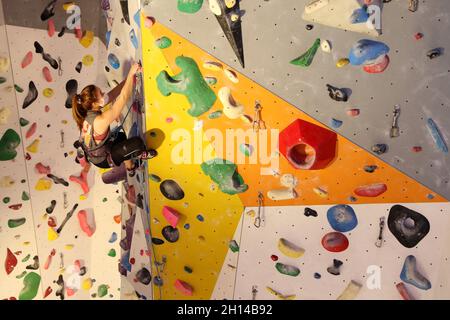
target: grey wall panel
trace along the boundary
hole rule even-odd
[[[311,32],[305,29],[307,23],[301,19],[304,6],[310,0],[247,0],[241,2],[241,10],[245,11],[242,21],[246,67],[242,69],[208,6],[206,0],[201,11],[192,15],[178,12],[175,1],[152,0],[147,9],[158,21],[297,107],[328,126],[332,117],[345,121],[343,126],[336,131],[368,150],[374,143],[385,143],[389,145],[389,152],[381,156],[382,159],[445,197],[450,198],[449,174],[450,157],[437,150],[426,126],[427,117],[433,117],[450,144],[450,38],[450,0],[420,1],[419,10],[414,13],[408,11],[407,1],[393,1],[384,6],[383,17],[383,34],[374,40],[382,41],[390,46],[391,65],[383,74],[371,75],[364,72],[360,67],[350,66],[340,69],[335,66],[337,59],[347,56],[352,45],[357,41],[368,36],[315,24]],[[309,48],[316,38],[326,39],[332,42],[333,50],[330,55],[319,50],[312,65],[308,68],[297,67],[288,63]],[[326,83],[349,88],[353,91],[348,103],[336,102],[327,97]],[[401,131],[400,137],[394,139],[388,138],[394,104],[399,104],[402,111],[399,123]],[[437,47],[447,49],[443,56],[430,61],[426,55],[427,51]],[[361,109],[360,117],[351,118],[346,115],[345,110],[353,107]],[[410,148],[417,145],[422,146],[423,152],[413,153]],[[413,36],[418,32],[424,33],[424,39],[417,41]]]

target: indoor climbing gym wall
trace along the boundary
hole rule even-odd
[[[149,185],[150,229],[154,251],[153,285],[154,299],[439,299],[450,298],[448,237],[449,185],[447,136],[449,125],[446,114],[450,101],[446,88],[450,75],[450,60],[446,51],[450,40],[440,31],[449,27],[449,1],[307,0],[229,0],[143,0],[141,12],[146,123],[151,146],[160,154],[149,163]]]

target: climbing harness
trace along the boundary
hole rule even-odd
[[[253,131],[256,132],[257,132],[262,129],[265,130],[266,128],[265,123],[262,119],[261,113],[262,109],[262,107],[258,101],[255,102],[255,108],[254,106],[255,112],[253,122]]]
[[[380,221],[379,225],[380,229],[379,231],[379,235],[375,244],[376,247],[380,248],[382,246],[383,238],[383,231],[385,224],[385,217],[383,216],[384,217],[380,217]]]
[[[260,228],[261,224],[261,210],[263,203],[264,198],[263,193],[259,191],[258,194],[258,214],[256,218],[255,217],[254,225],[256,228]]]

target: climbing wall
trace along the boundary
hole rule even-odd
[[[449,210],[445,190],[439,182],[419,179],[401,166],[400,149],[407,150],[411,168],[418,165],[418,157],[430,151],[442,169],[443,155],[434,151],[434,139],[424,124],[428,141],[422,136],[414,146],[404,141],[407,125],[417,128],[419,124],[407,120],[408,109],[401,106],[400,138],[389,139],[393,105],[401,102],[391,102],[382,117],[387,133],[381,132],[376,115],[387,103],[370,107],[369,104],[411,93],[410,87],[399,90],[378,89],[397,67],[406,71],[405,63],[393,60],[385,73],[370,75],[343,60],[336,66],[337,59],[346,57],[353,44],[365,36],[315,24],[308,26],[303,39],[287,30],[299,30],[290,19],[295,19],[298,25],[305,4],[277,3],[270,1],[241,2],[241,15],[244,40],[245,70],[241,66],[243,60],[219,18],[215,19],[213,1],[195,1],[184,7],[176,2],[154,1],[143,9],[146,16],[143,32],[147,125],[155,128],[153,136],[160,155],[151,165],[150,200],[153,240],[157,257],[172,249],[163,272],[163,299],[186,297],[225,299],[309,299],[359,298],[364,299],[401,299],[397,284],[416,299],[445,298],[449,296],[446,267],[447,257],[445,228],[448,224],[445,212]],[[203,251],[196,242],[182,243],[196,230],[182,220],[169,227],[175,216],[160,207],[168,206],[190,219],[199,213],[187,200],[182,209],[170,204],[185,200],[179,194],[181,188],[185,195],[194,194],[205,176],[211,189],[198,195],[204,198],[200,217],[202,233],[212,232],[223,244],[210,242],[205,234],[199,241],[214,249],[214,258],[221,267],[212,271],[215,288],[206,295],[198,295],[198,289],[209,285],[205,280],[205,268],[189,268]],[[207,197],[218,192],[225,196],[231,190],[239,208],[246,208],[242,224],[238,224],[242,210],[236,216],[232,228],[217,230],[226,215],[208,219],[212,202]],[[337,101],[336,88],[327,90],[327,82],[340,88],[350,85],[342,80],[359,82],[370,79],[375,87],[364,85],[359,92],[353,86],[350,101],[346,104]],[[175,176],[170,184],[172,202],[160,197],[167,192],[158,162],[164,161],[165,170]],[[400,25],[383,15],[383,33],[377,40],[385,41],[391,46],[390,57],[394,55],[392,42],[382,36]],[[319,42],[303,56],[289,64],[299,53],[300,46],[306,51],[316,38],[328,39],[332,54],[326,53]],[[274,12],[279,13],[275,27],[282,24],[285,29],[275,41],[273,32],[262,33],[275,18]],[[371,146],[388,143],[388,154],[399,160],[394,162],[375,153]],[[425,55],[421,63],[449,63],[445,56],[430,59]],[[345,132],[360,125],[368,128],[362,136]],[[225,150],[223,138],[230,132],[234,147]],[[380,230],[379,220],[382,216],[385,221],[379,247],[375,246]],[[229,160],[224,166],[206,161],[216,157]],[[430,247],[443,247],[442,256],[430,255]],[[400,3],[395,2],[382,12],[399,10]],[[211,97],[210,89],[217,99],[201,100],[195,94],[203,91],[202,97]],[[268,42],[265,47],[252,40],[255,36]],[[271,50],[278,50],[268,62],[263,59]],[[354,223],[351,229],[341,228],[344,223]],[[425,14],[424,4],[414,15]],[[264,27],[249,27],[250,21],[257,25],[264,23]],[[176,176],[181,170],[185,183]],[[348,90],[337,90],[339,94],[350,94]],[[328,107],[321,109],[315,99]],[[239,174],[229,181],[236,169]],[[281,37],[294,37],[290,42]],[[204,34],[216,30],[210,37]],[[185,166],[198,169],[191,172]],[[396,240],[403,237],[410,242]],[[369,130],[372,125],[378,132]]]
[[[87,171],[87,184],[89,190],[83,189],[77,181],[83,169],[81,165],[76,163],[73,142],[78,139],[79,132],[72,120],[71,110],[65,106],[69,92],[77,83],[77,93],[87,84],[97,84],[105,93],[109,90],[102,69],[106,62],[106,49],[100,39],[87,32],[79,40],[73,32],[58,33],[47,27],[50,22],[42,21],[39,29],[7,25],[5,35],[11,55],[11,71],[9,79],[9,91],[13,99],[10,103],[13,112],[7,125],[15,128],[21,138],[16,159],[1,164],[17,166],[21,162],[23,167],[7,168],[10,172],[22,173],[24,177],[14,175],[15,184],[9,188],[8,195],[15,204],[22,204],[22,210],[29,215],[24,225],[15,229],[13,240],[8,240],[11,235],[2,233],[2,243],[10,244],[26,242],[36,249],[28,249],[31,257],[27,263],[25,258],[22,270],[31,271],[26,265],[33,265],[33,256],[39,257],[35,262],[36,272],[42,276],[39,292],[34,297],[29,293],[26,298],[69,299],[89,299],[93,298],[120,299],[120,275],[117,271],[120,250],[118,238],[120,233],[122,192],[120,186],[103,184],[98,169],[92,168]],[[16,286],[2,286],[1,295],[18,297],[21,287],[19,282]],[[17,256],[20,262],[28,253],[18,247],[13,252],[22,250],[25,255]],[[36,49],[41,47],[46,54],[46,61]],[[6,228],[8,220],[2,221],[2,230]],[[49,4],[42,1],[41,11]],[[30,199],[26,200],[23,191],[27,191]],[[55,29],[60,29],[63,25],[55,25]],[[34,241],[25,239],[34,236]],[[8,280],[17,274],[10,274]]]

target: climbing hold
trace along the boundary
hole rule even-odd
[[[97,290],[97,294],[99,298],[101,298],[107,295],[108,293],[108,286],[104,284],[103,284],[99,286]]]
[[[46,174],[44,175],[50,174],[51,170],[49,166],[45,166],[41,163],[40,162],[35,165],[35,170],[40,174]]]
[[[295,199],[297,195],[296,191],[292,188],[284,188],[282,189],[277,189],[268,191],[267,194],[268,198],[274,201],[279,201]]]
[[[306,67],[310,66],[313,60],[318,48],[319,48],[321,44],[321,40],[320,39],[316,39],[315,41],[308,51],[303,54],[299,57],[295,59],[290,62],[291,64],[300,66],[305,67]]]
[[[130,40],[133,45],[134,48],[137,49],[138,49],[139,45],[137,37],[134,29],[130,29],[132,30],[129,32],[129,36]]]
[[[51,179],[55,184],[61,184],[67,187],[68,185],[69,187],[69,183],[65,180],[62,178],[56,176],[52,174],[47,174],[47,177]]]
[[[211,76],[207,76],[204,78],[207,84],[211,86],[215,86],[213,85],[217,84],[217,78]]]
[[[33,153],[37,153],[38,151],[39,146],[40,142],[40,140],[39,139],[35,139],[26,149],[28,152]]]
[[[422,151],[422,147],[420,146],[413,146],[411,150],[416,153],[420,152]]]
[[[388,148],[389,147],[385,144],[377,144],[373,146],[372,145],[371,151],[379,155],[381,155],[387,152]]]
[[[117,215],[113,217],[113,220],[118,224],[122,223],[121,222],[121,215]]]
[[[31,300],[35,298],[38,292],[41,279],[40,275],[34,272],[29,272],[25,277],[23,281],[24,286],[19,294],[19,300]]]
[[[8,123],[9,118],[11,114],[11,112],[9,108],[1,108],[0,111],[0,125],[4,125]]]
[[[89,48],[92,44],[94,39],[94,33],[91,31],[85,31],[84,35],[79,41],[81,45],[85,48]]]
[[[117,256],[116,255],[116,253],[115,249],[110,249],[108,253],[108,256],[113,257]]]
[[[320,279],[321,278],[321,274],[316,272],[315,274],[314,272],[314,278],[316,279]]]
[[[244,182],[243,178],[237,171],[237,166],[233,163],[229,161],[217,158],[212,160],[205,162],[201,164],[201,168],[204,174],[210,177],[215,183],[219,185],[220,190],[225,193],[231,195],[247,191],[248,187]]]
[[[403,282],[399,282],[401,283],[396,284],[396,287],[399,293],[403,299],[404,300],[414,300],[410,294],[409,293],[404,283]]]
[[[7,253],[4,265],[5,266],[5,270],[7,274],[8,275],[12,273],[17,265],[18,262],[16,256],[11,252],[9,248],[7,248]]]
[[[149,177],[150,180],[158,183],[161,182],[161,178],[158,176],[154,174],[150,174]]]
[[[162,239],[156,238],[152,238],[152,243],[156,245],[160,245],[164,244],[164,241]]]
[[[141,283],[145,285],[149,285],[151,282],[152,278],[150,273],[148,269],[144,267],[143,268],[139,270],[136,274],[136,279]]]
[[[432,286],[429,280],[420,273],[417,268],[417,262],[415,256],[410,255],[406,257],[400,276],[401,280],[406,283],[410,284],[422,290],[429,290]]]
[[[11,197],[4,197],[3,200],[4,205],[5,204],[9,203],[11,199],[9,198]]]
[[[9,209],[16,210],[16,211],[21,209],[22,205],[23,204],[14,204],[16,205],[11,205],[10,204]]]
[[[115,232],[114,231],[111,235],[109,240],[107,241],[110,243],[114,243],[117,239],[117,233]]]
[[[343,123],[343,121],[333,118],[331,120],[331,126],[333,129],[337,129],[341,127]]]
[[[167,222],[174,228],[176,228],[180,218],[180,213],[174,209],[170,207],[166,206],[164,206],[162,210],[162,213]]]
[[[299,258],[303,255],[305,251],[304,249],[299,247],[291,242],[283,238],[280,238],[278,242],[278,247],[279,251],[288,257],[293,258]]]
[[[184,295],[188,296],[192,296],[193,294],[193,287],[187,283],[181,280],[177,279],[174,284],[175,289],[177,290]]]
[[[326,199],[328,196],[328,192],[322,188],[318,187],[314,187],[316,188],[313,188],[313,192],[322,198]]]
[[[297,119],[286,128],[281,131],[279,135],[279,150],[283,155],[295,169],[310,170],[315,170],[324,169],[335,157],[337,136],[334,132],[301,119]]]
[[[11,228],[16,228],[26,223],[26,218],[21,218],[19,219],[9,219],[8,222],[8,227]]]
[[[252,146],[248,144],[242,143],[239,147],[240,152],[244,154],[245,156],[250,157],[252,154],[254,149],[253,146]]]
[[[27,131],[26,134],[26,138],[28,139],[32,136],[33,136],[36,131],[37,127],[37,124],[35,123],[33,123]]]
[[[236,73],[234,71],[227,69],[226,70],[225,68],[224,73],[228,79],[232,82],[236,84],[239,83],[239,80]]]
[[[241,117],[244,113],[244,106],[240,104],[232,97],[231,93],[231,89],[227,87],[224,87],[219,90],[218,95],[219,99],[224,107],[223,112],[228,118],[232,119],[236,119]]]
[[[348,248],[349,244],[347,237],[343,234],[339,232],[331,232],[324,235],[324,236],[321,241],[323,247],[327,250],[331,252],[340,252],[344,251]]]
[[[46,53],[41,45],[36,41],[35,43],[34,41],[35,52],[42,55],[44,61],[48,62],[51,66],[53,69],[57,70],[59,66],[58,62],[54,59],[47,53]]]
[[[49,2],[49,3],[44,9],[40,17],[42,21],[45,21],[49,19],[54,16],[55,12],[55,7],[57,0],[53,0]]]
[[[94,62],[94,57],[92,55],[88,54],[88,55],[83,56],[82,60],[82,64],[87,67],[92,65]]]
[[[20,137],[17,133],[17,132],[12,129],[7,129],[0,140],[0,161],[7,161],[15,159],[17,155],[17,151],[16,150],[19,146],[21,141]]]
[[[203,222],[204,222],[204,217],[200,214],[199,213],[196,217],[198,221]]]
[[[179,237],[179,231],[178,229],[171,226],[167,226],[162,229],[162,234],[165,239],[169,242],[173,243],[178,241]]]
[[[155,19],[153,17],[147,16],[146,15],[144,24],[146,28],[151,28],[155,23]]]
[[[8,57],[0,57],[0,72],[4,73],[8,72],[10,63],[10,61]]]
[[[341,68],[349,64],[350,60],[349,62],[349,59],[345,58],[342,58],[338,60],[336,64],[337,67],[340,68]]]
[[[215,71],[219,71],[223,70],[223,65],[218,62],[212,61],[207,61],[203,63],[203,67],[208,70]]]
[[[234,253],[239,251],[239,247],[238,243],[234,240],[231,240],[229,243],[229,247],[232,252]]]
[[[338,300],[351,300],[355,299],[359,292],[362,286],[362,285],[352,280],[344,290],[339,296],[337,299]]]
[[[81,285],[83,290],[87,291],[91,289],[93,284],[93,282],[91,278],[88,278],[83,280]]]
[[[381,56],[372,63],[364,66],[363,69],[365,72],[374,74],[379,73],[381,73],[386,70],[390,63],[390,59],[388,55],[384,55],[382,56]]]
[[[165,36],[162,37],[155,40],[155,45],[160,49],[165,49],[171,46],[172,44],[172,43],[171,39]]]
[[[2,84],[6,82],[8,80],[4,77],[0,77],[0,84]]]
[[[215,94],[208,85],[204,79],[196,63],[192,58],[181,56],[176,58],[175,62],[178,67],[182,69],[182,72],[172,77],[165,71],[161,71],[157,78],[157,85],[162,95],[167,96],[173,93],[181,94],[186,96],[191,106],[187,113],[195,118],[210,110],[217,98]]]
[[[368,173],[372,173],[375,172],[376,169],[378,169],[378,166],[374,165],[368,165],[364,166],[364,171]]]
[[[53,37],[53,36],[55,33],[55,25],[53,19],[50,19],[48,22],[47,26],[47,30],[49,37]]]
[[[448,148],[443,136],[440,131],[433,119],[429,118],[427,121],[427,125],[430,132],[432,136],[436,146],[439,150],[445,153],[448,153]]]
[[[323,52],[330,53],[332,49],[330,41],[326,40],[322,40],[321,43],[321,49]]]
[[[75,70],[79,73],[80,73],[82,69],[83,64],[80,60],[80,62],[78,62],[75,68]]]
[[[53,241],[57,239],[59,236],[57,232],[51,227],[49,227],[48,230],[47,237],[49,241]]]
[[[327,272],[333,275],[340,275],[340,268],[343,264],[343,262],[339,260],[335,259],[333,259],[333,265],[327,268]]]
[[[33,55],[31,51],[29,51],[25,56],[22,61],[21,66],[23,68],[25,68],[32,63],[33,57]]]
[[[183,190],[181,188],[175,181],[171,180],[164,180],[160,185],[160,190],[164,197],[165,197],[170,200],[179,200],[183,199],[185,195]]]
[[[45,88],[43,91],[43,93],[44,97],[49,98],[51,98],[54,94],[54,93],[53,89],[49,88]]]
[[[20,118],[19,121],[20,126],[23,127],[27,126],[29,123],[29,121],[23,118]]]
[[[16,182],[9,176],[5,176],[0,179],[0,187],[5,188],[11,187]],[[1,157],[1,152],[0,151],[0,155]],[[0,159],[1,161],[1,158]]]
[[[314,210],[310,208],[306,207],[304,210],[304,215],[307,217],[311,216],[313,217],[317,217],[318,215],[317,211]]]
[[[176,0],[178,1],[177,6],[178,10],[185,13],[192,14],[197,12],[201,9],[203,2],[203,0]]]
[[[298,181],[296,177],[294,175],[290,174],[283,174],[280,179],[280,183],[285,187],[290,188],[295,188],[297,185]]]
[[[357,196],[364,197],[376,197],[382,194],[387,191],[387,187],[386,184],[382,183],[377,183],[369,185],[361,186],[355,189],[354,192]]]
[[[29,89],[28,93],[23,102],[22,108],[25,109],[31,105],[38,97],[38,91],[33,81],[30,81],[29,84]]]
[[[90,237],[94,234],[95,230],[95,225],[94,218],[93,214],[92,214],[88,216],[88,212],[85,210],[80,210],[77,215],[80,227],[85,234],[89,237]]]
[[[296,296],[297,295],[286,295],[288,296],[283,295],[280,293],[269,287],[266,287],[266,289],[268,292],[276,297],[281,300],[295,300]]]
[[[328,84],[326,85],[329,93],[330,98],[336,101],[341,102],[347,102],[349,97],[346,90],[335,87]]]
[[[24,90],[19,86],[15,84],[14,87],[15,90],[19,93],[23,93]]]
[[[352,65],[367,65],[371,64],[381,56],[386,55],[391,49],[385,44],[381,42],[366,39],[362,39],[355,43],[351,49],[349,55],[349,60]]]
[[[29,270],[38,270],[39,268],[39,258],[38,256],[34,256],[33,259],[33,264],[26,266],[26,269]]]
[[[430,229],[430,224],[427,218],[421,214],[417,212],[400,205],[395,205],[390,210],[387,224],[390,231],[401,244],[407,248],[413,248],[427,235]]]
[[[437,48],[433,49],[427,52],[427,57],[431,60],[436,58],[442,55],[443,54],[443,50],[440,48]]]
[[[347,111],[346,109],[346,114],[349,116],[354,117],[358,116],[360,114],[360,110],[358,109],[348,109]]]
[[[327,218],[330,225],[335,231],[343,232],[347,232],[353,230],[357,226],[358,222],[356,215],[352,207],[345,205],[337,205],[330,208],[327,212]]]
[[[296,267],[291,265],[287,265],[282,263],[276,263],[275,268],[276,266],[277,271],[281,273],[282,274],[294,277],[298,276],[300,274],[300,270]]]

